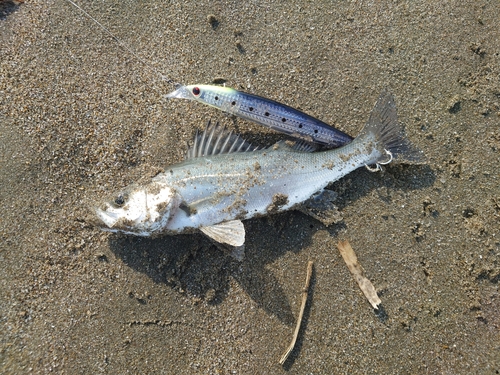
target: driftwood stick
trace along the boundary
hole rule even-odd
[[[313,266],[313,262],[309,260],[307,267],[307,271],[306,282],[304,287],[302,291],[302,302],[299,315],[293,337],[291,343],[281,358],[279,362],[282,366],[283,365],[293,350],[295,346],[301,325],[306,304],[309,292],[310,281],[312,274]]]
[[[358,284],[365,296],[374,309],[378,310],[381,303],[381,301],[377,294],[376,289],[368,278],[364,275],[364,271],[363,267],[359,263],[355,253],[351,246],[347,240],[343,241],[340,241],[337,246],[349,270]]]

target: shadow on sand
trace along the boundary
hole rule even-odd
[[[118,235],[110,237],[110,249],[130,267],[147,275],[156,283],[164,283],[178,290],[182,290],[195,297],[204,298],[209,304],[217,304],[223,301],[228,292],[230,277],[234,278],[255,302],[268,313],[275,316],[286,325],[292,326],[295,322],[290,305],[282,288],[275,276],[267,269],[266,265],[273,262],[287,252],[297,253],[310,244],[314,233],[319,229],[324,228],[322,224],[303,214],[293,211],[264,218],[246,221],[247,240],[245,246],[245,258],[241,263],[220,249],[202,235],[189,235],[167,236],[156,239],[151,239]],[[340,194],[338,202],[340,209],[347,204],[360,198],[383,184],[389,191],[398,189],[409,191],[422,188],[433,183],[435,176],[428,166],[395,166],[386,172],[383,179],[374,174],[359,170],[350,175],[349,181],[342,180],[330,186]],[[329,232],[334,237],[343,227],[343,223],[329,227]],[[384,200],[391,200],[390,193],[386,196],[380,196]]]

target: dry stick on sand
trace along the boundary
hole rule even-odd
[[[303,315],[305,308],[309,291],[310,281],[312,273],[313,265],[313,261],[308,261],[307,271],[306,282],[304,287],[302,291],[302,302],[299,315],[296,326],[292,341],[286,351],[281,358],[279,362],[282,366],[287,359],[294,348],[298,335],[302,321]]]
[[[381,302],[372,283],[371,283],[369,279],[364,276],[364,270],[358,262],[354,251],[347,240],[345,241],[340,241],[337,246],[348,268],[357,282],[360,288],[374,309],[378,310],[378,306]]]

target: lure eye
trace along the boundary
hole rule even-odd
[[[117,196],[114,201],[115,205],[119,207],[123,206],[125,202],[125,197],[121,194]]]
[[[198,96],[199,96],[201,91],[198,87],[194,87],[192,90],[193,95]]]

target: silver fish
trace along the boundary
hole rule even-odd
[[[245,230],[241,220],[277,213],[296,208],[316,194],[321,193],[328,184],[363,166],[386,164],[392,161],[413,163],[421,160],[424,155],[405,138],[397,120],[397,115],[393,95],[384,92],[380,97],[367,123],[359,136],[347,145],[337,149],[319,152],[309,152],[301,146],[293,148],[282,141],[267,149],[257,149],[240,138],[230,134],[218,126],[208,127],[202,135],[196,137],[194,146],[188,153],[188,160],[166,168],[166,172],[158,175],[145,185],[133,185],[116,194],[112,199],[101,204],[95,210],[104,230],[143,236],[171,235],[199,230],[219,243],[242,247],[245,240]]]
[[[217,108],[240,117],[300,139],[319,144],[325,145],[331,148],[341,146],[352,141],[352,137],[313,117],[284,104],[265,98],[243,92],[227,87],[208,85],[193,85],[185,86],[179,85],[175,91],[166,95],[167,98],[178,98],[194,100]]]

